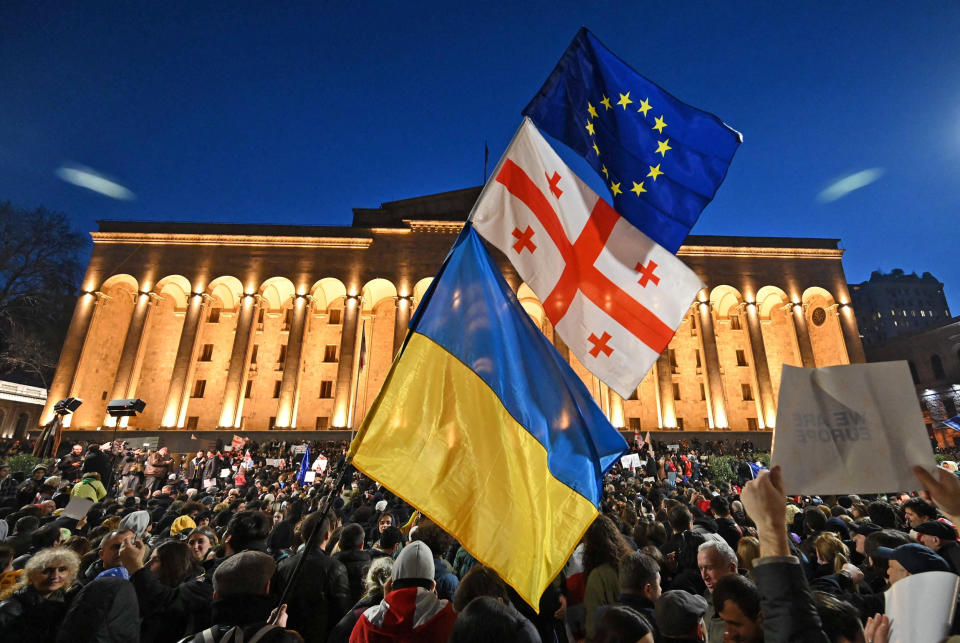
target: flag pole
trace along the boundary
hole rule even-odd
[[[344,483],[345,475],[352,463],[352,457],[348,454],[344,459],[333,487],[325,498],[320,511],[320,516],[304,543],[304,547],[278,602],[278,607],[288,602],[290,595],[309,552],[313,550],[320,534],[320,530],[332,507],[333,499],[340,494]],[[278,609],[275,615],[269,622],[274,624],[279,614]]]

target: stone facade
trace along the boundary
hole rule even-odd
[[[949,419],[960,413],[960,317],[955,317],[934,327],[903,335],[877,346],[867,348],[867,358],[872,362],[906,360],[913,378],[921,408],[929,433],[942,446],[955,446],[960,444],[959,433],[943,424],[943,420]]]
[[[0,381],[0,438],[23,438],[28,430],[36,426],[47,399],[47,391],[41,388],[5,381]]]
[[[82,397],[84,405],[68,419],[70,429],[112,426],[104,411],[109,398],[140,397],[148,403],[142,416],[121,420],[121,426],[147,430],[160,428],[264,430],[270,428],[307,430],[355,427],[373,402],[403,338],[408,321],[452,243],[480,190],[476,188],[383,204],[380,208],[355,210],[352,226],[309,226],[102,222],[93,234],[94,248],[42,421],[51,418],[53,402],[68,396]],[[863,353],[841,263],[838,240],[691,236],[678,254],[706,284],[667,350],[631,397],[625,401],[588,373],[554,333],[537,298],[519,279],[504,255],[494,255],[527,312],[571,363],[616,427],[631,429],[771,429],[774,425],[781,364],[820,366],[863,361]],[[362,346],[366,366],[358,369]]]

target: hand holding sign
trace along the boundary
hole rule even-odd
[[[779,402],[771,465],[783,464],[783,481],[786,493],[802,495],[872,493],[915,490],[919,485],[911,470],[916,465],[932,471],[936,466],[906,362],[867,363],[811,369],[783,366]]]

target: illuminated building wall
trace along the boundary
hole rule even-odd
[[[141,416],[120,421],[131,428],[242,429],[294,428],[304,430],[356,427],[382,385],[411,315],[456,236],[480,189],[470,189],[382,204],[380,208],[355,210],[352,226],[310,226],[103,222],[93,234],[94,248],[42,420],[51,418],[53,402],[68,396],[82,397],[84,405],[68,419],[71,429],[111,426],[105,412],[108,399],[140,396],[148,405]],[[630,399],[623,399],[592,377],[554,334],[540,304],[502,255],[495,256],[527,312],[571,363],[616,426],[634,429],[769,429],[774,425],[781,364],[817,366],[863,361],[863,354],[843,272],[837,240],[691,236],[678,254],[706,283],[670,346]],[[358,370],[361,343],[365,348],[365,369]]]

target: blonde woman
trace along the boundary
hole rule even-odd
[[[41,550],[28,561],[17,585],[4,591],[0,596],[0,631],[8,641],[54,641],[59,627],[66,613],[73,595],[71,589],[74,585],[81,559],[75,552],[64,547],[56,547]]]
[[[815,538],[814,545],[817,555],[818,568],[816,576],[822,576],[842,572],[845,564],[849,563],[849,549],[833,532],[824,532]]]
[[[753,568],[754,562],[760,555],[759,542],[757,538],[750,536],[745,536],[740,538],[737,545],[737,552],[740,567],[747,570],[749,577],[753,580]]]

